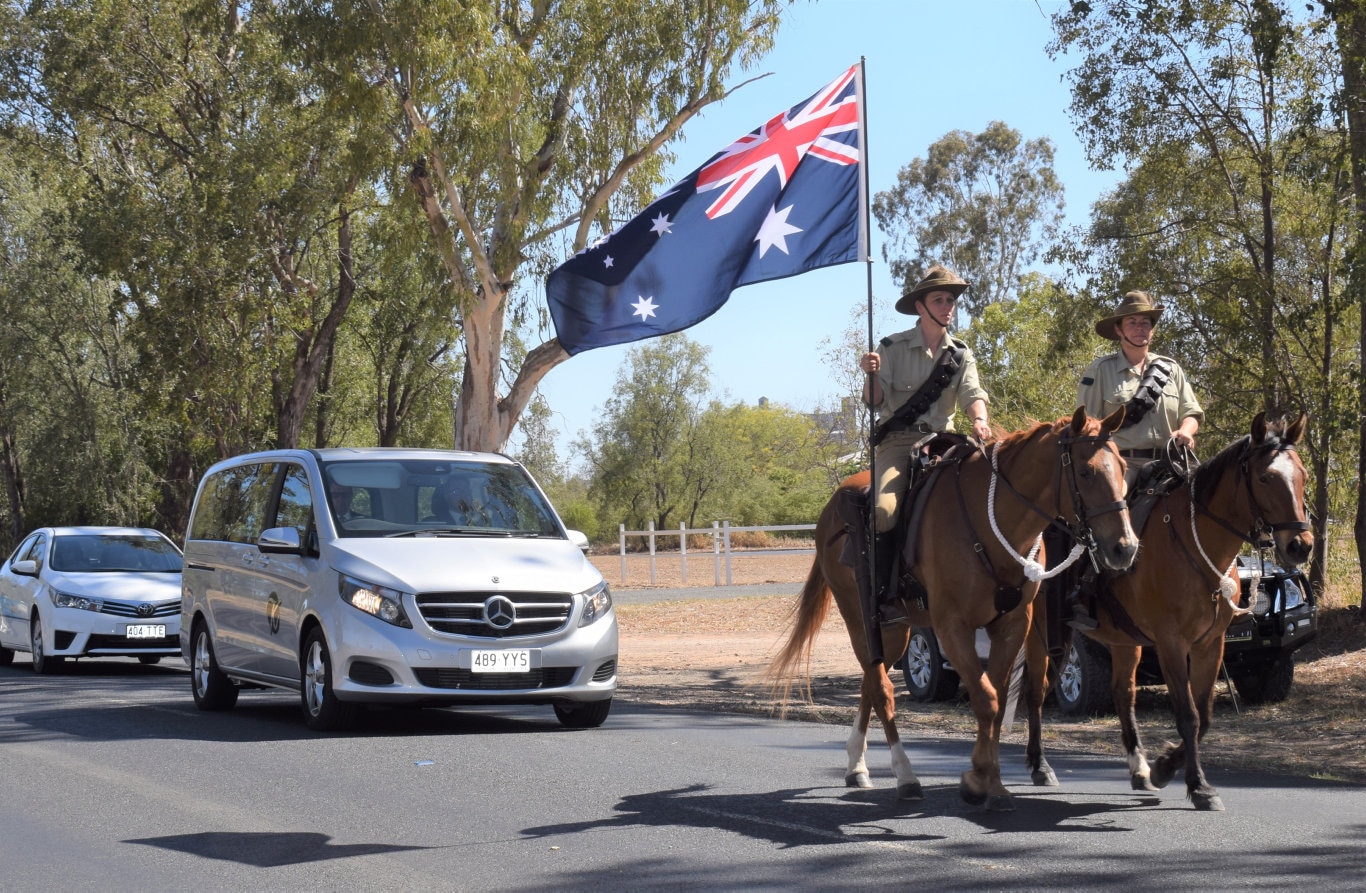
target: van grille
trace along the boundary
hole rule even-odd
[[[450,668],[428,668],[414,669],[415,676],[422,685],[431,688],[473,690],[519,690],[563,687],[571,683],[577,671],[575,667],[548,667],[531,670],[525,673],[475,673],[468,669]]]
[[[416,603],[422,617],[435,631],[455,635],[500,639],[530,636],[555,632],[565,627],[572,610],[573,596],[565,593],[488,592],[482,593],[424,593],[416,596]]]

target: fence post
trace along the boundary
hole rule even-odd
[[[687,582],[687,530],[685,522],[680,522],[680,541],[680,569],[681,581],[685,586]]]
[[[719,522],[713,521],[712,527],[713,555],[714,577],[714,586],[718,587],[721,585],[720,564],[720,549]]]
[[[619,544],[621,583],[624,588],[627,583],[626,539],[625,527],[624,523],[619,525]]]
[[[649,577],[651,586],[656,585],[656,570],[655,557],[656,553],[655,524],[652,519],[648,526],[649,558]]]
[[[730,525],[728,519],[723,522],[724,547],[725,555],[726,577],[726,586],[733,586],[733,580],[731,558]]]

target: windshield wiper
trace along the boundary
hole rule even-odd
[[[419,537],[423,536],[462,535],[477,535],[485,532],[476,528],[450,527],[436,527],[434,528],[423,528],[386,534],[384,538]]]

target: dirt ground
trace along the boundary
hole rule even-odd
[[[791,611],[811,562],[810,554],[739,556],[732,561],[731,578],[736,585],[759,583],[791,584],[790,594],[732,599],[681,599],[653,604],[617,606],[621,638],[618,697],[625,701],[757,715],[778,715],[778,702],[764,685],[763,672],[787,635]],[[1320,638],[1298,651],[1295,684],[1286,702],[1237,709],[1223,684],[1217,689],[1214,724],[1202,747],[1205,767],[1268,768],[1321,779],[1366,784],[1366,624],[1356,607],[1320,610]],[[812,651],[809,701],[802,692],[787,708],[788,718],[844,725],[852,723],[858,698],[859,672],[843,625],[833,610]],[[629,556],[624,582],[618,556],[594,556],[593,560],[615,590],[712,586],[716,578],[710,554],[688,557],[685,580],[677,555],[657,555],[651,584],[648,556]],[[936,705],[909,701],[899,673],[893,673],[899,691],[898,712],[902,736],[947,735],[970,737],[976,728],[964,696]],[[1122,768],[1118,720],[1112,716],[1075,720],[1063,716],[1050,706],[1045,709],[1045,749],[1112,752]],[[1163,688],[1141,690],[1138,721],[1150,758],[1177,736]],[[1023,719],[1003,739],[1011,744],[1026,741]]]

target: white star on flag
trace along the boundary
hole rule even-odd
[[[651,230],[661,236],[666,233],[670,232],[672,223],[667,215],[661,213],[652,220],[652,225]]]
[[[632,315],[640,317],[644,321],[655,315],[655,311],[657,308],[653,301],[653,297],[646,297],[640,296],[638,300],[634,305],[635,311]]]
[[[611,255],[607,255],[604,259],[604,268],[609,268],[613,267],[614,263],[614,259]]]
[[[769,247],[776,247],[785,254],[789,254],[786,242],[786,236],[803,231],[787,223],[787,217],[794,205],[780,210],[775,207],[771,208],[764,222],[756,234],[755,240],[760,246],[760,258],[764,256]]]

